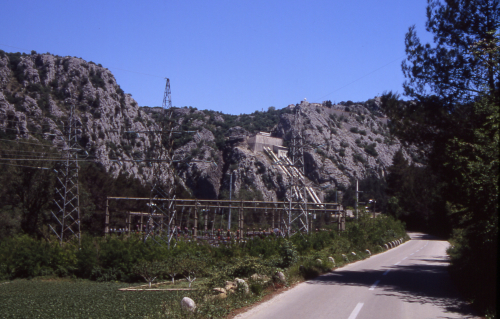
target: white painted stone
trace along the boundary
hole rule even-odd
[[[181,307],[182,309],[187,311],[194,312],[196,308],[196,306],[195,301],[188,297],[184,297],[181,301]]]
[[[248,294],[249,292],[249,287],[247,283],[242,279],[237,278],[236,277],[235,282],[240,288],[241,286],[245,294]]]
[[[335,264],[335,262],[334,258],[330,256],[331,257],[328,257],[329,262],[330,262],[334,264]]]
[[[276,275],[278,278],[282,283],[286,283],[286,278],[283,272],[279,271],[276,274]]]

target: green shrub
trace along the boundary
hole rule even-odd
[[[260,283],[256,282],[252,282],[249,287],[251,292],[258,296],[261,295],[264,289],[264,286]]]
[[[287,268],[289,267],[293,264],[297,262],[298,253],[293,243],[288,240],[285,240],[280,248],[280,255],[283,259],[282,267]]]
[[[378,155],[378,151],[377,153],[375,146],[376,148],[376,143],[371,143],[373,144],[368,144],[364,146],[364,149],[366,153],[374,157],[377,157]]]

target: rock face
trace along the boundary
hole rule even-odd
[[[291,128],[301,131],[305,146],[304,150],[305,174],[314,182],[321,185],[332,183],[336,185],[348,186],[351,178],[355,176],[360,179],[367,178],[370,174],[379,177],[385,176],[386,168],[391,165],[393,156],[402,146],[397,139],[390,137],[387,127],[387,119],[377,116],[378,112],[369,109],[362,105],[353,105],[349,106],[335,105],[328,107],[315,103],[309,103],[304,101],[300,104],[288,107],[293,110],[293,114],[283,114],[276,129],[276,135],[288,140],[291,136]]]
[[[173,129],[184,132],[173,136],[173,156],[176,179],[185,193],[177,195],[205,199],[228,198],[231,185],[233,199],[283,200],[289,180],[265,153],[252,151],[247,142],[248,137],[261,130],[267,130],[274,136],[283,138],[285,146],[290,144],[293,129],[302,132],[304,147],[304,173],[310,181],[326,190],[349,186],[353,177],[362,179],[368,176],[383,177],[391,164],[394,153],[401,148],[408,159],[413,151],[402,147],[398,140],[389,135],[386,120],[378,109],[377,100],[369,104],[339,105],[330,106],[305,102],[282,109],[237,116],[228,115],[212,111],[202,111],[192,108],[177,108],[172,112]],[[11,139],[49,140],[62,149],[65,145],[65,125],[72,109],[76,118],[78,142],[82,149],[82,156],[100,163],[115,177],[122,173],[134,176],[145,184],[154,179],[151,164],[147,159],[159,159],[165,154],[158,131],[161,127],[159,116],[161,107],[139,107],[131,95],[123,92],[110,71],[100,65],[74,57],[62,57],[45,54],[19,55],[0,51],[0,136]],[[167,170],[162,170],[161,180],[172,179]]]
[[[65,145],[65,131],[64,126],[72,108],[76,117],[77,135],[80,146],[93,158],[104,165],[107,171],[116,176],[122,171],[135,176],[142,180],[151,179],[151,170],[144,165],[137,164],[130,161],[143,158],[152,149],[151,141],[158,141],[158,136],[148,136],[124,132],[131,131],[145,131],[155,127],[155,123],[147,113],[140,109],[129,93],[125,94],[110,71],[97,64],[72,57],[60,57],[44,54],[21,55],[17,54],[0,54],[0,132],[19,138],[52,140],[54,145]]]

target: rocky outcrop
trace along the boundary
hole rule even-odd
[[[144,181],[151,179],[151,170],[146,165],[132,161],[143,159],[146,154],[152,151],[152,141],[159,141],[159,136],[142,133],[124,133],[128,131],[141,132],[154,128],[155,123],[149,115],[140,109],[129,93],[125,94],[110,71],[99,65],[72,57],[60,57],[44,54],[21,55],[17,54],[3,54],[0,58],[0,131],[16,138],[39,139],[51,140],[56,145],[64,148],[67,124],[67,120],[72,109],[76,121],[78,142],[89,157],[103,164],[115,177],[121,172],[126,172]]]
[[[287,177],[265,153],[252,151],[246,142],[248,137],[265,128],[274,136],[283,138],[285,145],[289,144],[294,131],[302,133],[304,148],[304,173],[310,181],[326,190],[349,186],[353,177],[362,179],[368,176],[384,177],[395,152],[403,146],[389,134],[386,119],[380,111],[379,102],[375,99],[364,104],[330,105],[304,102],[281,109],[236,116],[190,108],[175,108],[171,116],[172,127],[177,133],[172,134],[173,164],[177,181],[187,192],[182,195],[206,199],[229,198],[230,181],[232,181],[233,198],[243,199],[282,200],[289,184]],[[74,57],[61,57],[48,54],[7,54],[2,51],[0,55],[0,134],[11,139],[49,140],[61,149],[65,147],[67,120],[73,110],[77,131],[78,143],[82,149],[81,156],[100,163],[115,176],[122,173],[137,177],[145,184],[153,180],[153,166],[149,160],[165,158],[166,151],[162,146],[158,131],[164,123],[160,121],[161,107],[139,107],[131,95],[123,92],[110,71],[100,65]],[[173,179],[171,171],[162,169],[161,180]],[[414,150],[403,147],[407,159]]]
[[[304,142],[304,151],[305,173],[311,180],[320,185],[328,184],[347,187],[350,183],[351,178],[356,177],[362,179],[370,176],[383,177],[388,166],[392,165],[392,159],[394,155],[402,146],[399,141],[390,135],[387,126],[387,119],[379,117],[362,105],[352,105],[347,107],[342,105],[334,105],[330,107],[315,103],[304,102],[300,104],[288,106],[293,112],[281,116],[280,121],[276,129],[276,135],[290,140],[292,133],[292,127],[301,133]],[[408,152],[404,151],[408,157]]]

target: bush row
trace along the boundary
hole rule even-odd
[[[372,219],[365,216],[356,222],[348,222],[346,231],[340,233],[335,230],[320,231],[307,235],[296,235],[289,239],[277,238],[256,238],[240,244],[235,243],[214,247],[207,244],[179,241],[170,249],[151,240],[144,242],[137,236],[124,237],[118,236],[101,237],[83,236],[80,245],[75,242],[61,245],[56,241],[38,240],[25,235],[8,238],[0,242],[0,279],[27,278],[38,276],[56,275],[90,279],[98,281],[133,281],[142,280],[136,270],[138,263],[145,262],[181,260],[191,258],[202,261],[206,269],[205,273],[210,274],[212,284],[217,285],[230,278],[239,277],[247,277],[255,273],[270,274],[278,269],[285,269],[297,266],[298,262],[305,265],[318,258],[327,262],[330,255],[342,263],[342,254],[356,251],[360,257],[367,248],[374,253],[380,250],[384,243],[405,236],[404,225],[390,217],[380,217]]]

